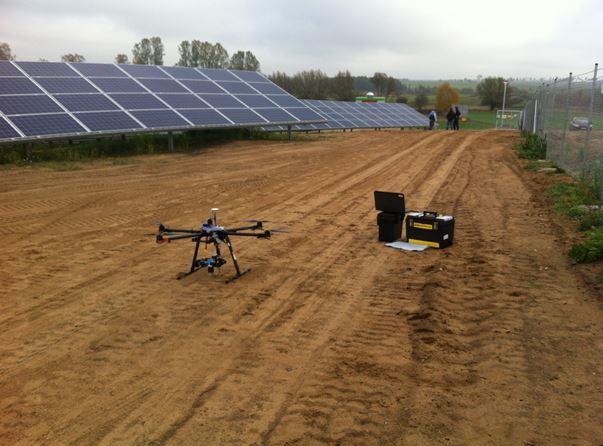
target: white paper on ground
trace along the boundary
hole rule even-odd
[[[384,245],[390,247],[397,249],[400,249],[410,251],[423,251],[429,247],[425,245],[413,244],[408,242],[396,241],[397,242],[387,243]]]

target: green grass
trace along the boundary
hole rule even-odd
[[[496,111],[472,111],[470,110],[467,118],[468,118],[467,122],[461,122],[460,125],[461,130],[476,130],[491,129],[495,128],[496,124]]]
[[[522,137],[520,141],[515,147],[518,153],[518,156],[523,159],[536,160],[541,160],[546,158],[547,148],[546,140],[541,138],[537,135],[526,132],[522,132]]]
[[[587,239],[582,243],[572,246],[569,253],[571,259],[573,263],[581,263],[594,262],[603,259],[603,227],[597,227],[596,229],[587,233]]]

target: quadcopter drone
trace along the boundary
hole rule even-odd
[[[182,239],[190,239],[195,243],[195,247],[190,270],[177,276],[177,280],[185,277],[200,269],[207,268],[208,273],[212,274],[228,262],[221,255],[220,245],[224,244],[228,249],[236,270],[236,275],[225,281],[228,283],[239,278],[250,271],[251,269],[241,270],[231,242],[230,237],[235,236],[253,237],[261,239],[269,239],[274,232],[287,232],[281,229],[266,230],[263,226],[264,221],[258,220],[244,220],[255,224],[233,228],[226,228],[217,224],[217,214],[218,208],[212,208],[212,217],[202,224],[199,230],[170,228],[160,223],[156,237],[156,242],[160,244]],[[212,243],[215,248],[215,255],[210,257],[198,258],[200,244],[204,242],[206,247]]]

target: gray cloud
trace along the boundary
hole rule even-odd
[[[77,52],[85,55],[89,61],[110,62],[118,52],[130,53],[131,46],[143,36],[160,35],[166,46],[166,64],[177,62],[177,44],[184,39],[219,41],[230,51],[249,48],[258,56],[266,73],[277,70],[290,72],[310,68],[319,68],[331,74],[347,68],[355,74],[371,74],[376,71],[383,71],[399,77],[432,79],[494,74],[509,76],[550,76],[589,69],[603,52],[600,27],[603,22],[603,7],[598,0],[498,1],[472,0],[443,1],[377,0],[371,1],[314,0],[289,2],[270,0],[202,0],[142,1],[106,0],[99,2],[68,0],[0,0],[0,41],[7,41],[20,60],[36,60],[41,57],[56,61],[64,53]]]

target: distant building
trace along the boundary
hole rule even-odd
[[[375,96],[372,92],[368,92],[365,96],[360,96],[355,98],[355,102],[366,102],[371,103],[386,102],[386,98],[384,97],[379,97]]]

